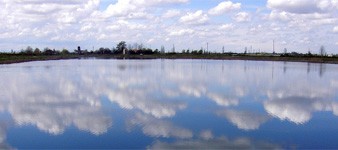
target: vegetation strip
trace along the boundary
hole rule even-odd
[[[60,50],[52,50],[47,47],[42,51],[36,47],[33,51],[33,48],[29,46],[24,50],[21,50],[21,52],[17,53],[13,51],[9,53],[0,53],[0,64],[7,64],[24,62],[35,61],[53,60],[72,59],[84,59],[88,58],[111,59],[204,59],[227,60],[240,60],[263,61],[273,61],[296,62],[324,63],[338,64],[338,55],[327,55],[323,46],[321,46],[319,54],[313,54],[309,52],[305,54],[294,52],[288,53],[286,49],[283,53],[267,53],[263,52],[255,53],[251,53],[246,50],[242,53],[225,52],[219,53],[214,52],[214,53],[201,49],[199,50],[183,50],[180,52],[175,52],[175,47],[169,52],[165,52],[163,45],[160,50],[156,49],[144,48],[143,45],[127,46],[126,42],[122,41],[117,44],[116,48],[111,49],[107,48],[100,48],[94,51],[81,50],[80,45],[74,52],[70,52],[66,49]]]
[[[257,56],[239,55],[217,54],[202,54],[198,55],[192,54],[164,54],[142,55],[122,55],[120,54],[116,55],[112,55],[103,54],[105,55],[93,54],[86,54],[80,55],[76,54],[58,55],[38,55],[40,56],[32,55],[8,54],[0,54],[0,64],[8,64],[25,62],[34,61],[59,60],[70,59],[84,59],[88,58],[109,59],[203,59],[226,60],[240,60],[263,61],[275,61],[298,62],[322,63],[338,64],[338,57],[321,57],[317,56],[307,57],[293,56],[295,57],[287,56]]]

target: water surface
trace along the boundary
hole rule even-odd
[[[311,148],[338,148],[338,65],[280,62],[237,61],[198,60],[62,60],[58,61],[33,62],[7,65],[0,65],[0,149],[73,148],[81,149],[86,148],[104,149],[121,148],[153,149],[202,148],[258,148],[306,149]]]

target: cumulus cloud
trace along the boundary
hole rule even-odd
[[[34,41],[40,38],[39,42],[34,43],[43,43],[40,41],[49,41],[54,39],[61,34],[65,36],[70,36],[74,40],[81,39],[74,34],[71,33],[77,32],[80,25],[79,24],[82,20],[87,19],[98,8],[99,4],[99,0],[88,0],[80,1],[76,0],[64,1],[53,1],[44,0],[40,1],[5,1],[3,5],[0,6],[3,12],[3,16],[0,16],[2,20],[7,20],[3,22],[5,30],[2,35],[8,38],[13,38],[15,39],[20,38],[24,39],[28,37]],[[65,31],[69,35],[64,35]]]
[[[249,13],[245,12],[240,12],[236,14],[234,18],[235,21],[238,22],[247,22],[251,20],[251,15]]]
[[[195,12],[189,12],[185,15],[181,17],[179,21],[182,23],[186,24],[197,25],[203,24],[207,23],[209,19],[208,15],[203,12],[202,10],[199,10]]]
[[[6,0],[0,2],[0,25],[0,49],[8,51],[11,49],[18,50],[30,46],[42,48],[47,47],[59,49],[74,49],[74,45],[80,45],[87,50],[93,47],[111,47],[111,41],[119,41],[124,40],[132,42],[141,42],[146,43],[148,39],[156,39],[151,46],[159,49],[161,45],[171,46],[174,40],[176,48],[180,50],[191,48],[199,50],[201,41],[218,41],[211,44],[216,46],[215,51],[221,51],[219,47],[223,46],[225,42],[230,42],[230,45],[241,45],[243,40],[240,35],[250,32],[250,28],[263,22],[267,25],[281,19],[283,21],[277,25],[285,29],[279,31],[280,38],[290,41],[289,34],[302,30],[303,32],[294,37],[294,41],[300,41],[302,36],[312,37],[313,40],[320,41],[311,35],[317,35],[326,36],[322,33],[332,32],[332,26],[328,27],[322,25],[333,25],[337,23],[336,9],[338,8],[336,0],[321,0],[317,1],[313,0],[306,1],[300,0],[289,2],[279,0],[275,1],[269,1],[268,7],[271,9],[271,13],[268,11],[257,11],[255,15],[251,7],[242,7],[245,3],[240,3],[227,0],[210,2],[210,5],[203,5],[197,8],[194,1],[186,0],[119,0],[111,1],[89,0],[51,1],[47,0],[35,1],[12,1]],[[258,45],[262,51],[266,51],[270,49],[269,43],[265,45],[260,41],[268,41],[264,38],[272,38],[264,35],[272,35],[270,28],[266,27],[263,32],[256,32],[256,37],[251,40],[253,45]],[[175,39],[168,37],[167,28],[179,29],[171,31],[174,32],[187,27],[188,25],[195,34],[190,34],[189,38],[183,37],[187,34],[178,35]],[[220,32],[214,29],[223,24],[232,24],[235,26],[243,26],[243,28],[232,30],[232,36],[228,36],[227,39],[221,37],[232,28]],[[285,47],[291,47],[297,50],[307,49],[310,45],[305,45],[294,42],[288,42],[289,44]],[[333,38],[329,40],[321,38],[322,43],[334,43],[338,40]],[[227,18],[222,18],[217,15],[229,13],[233,20]],[[261,9],[263,4],[250,4]],[[121,20],[129,23],[128,25],[120,24]],[[241,24],[246,21],[252,21],[252,24]],[[303,16],[310,13],[313,17]],[[258,16],[253,20],[249,19],[254,16]],[[249,14],[242,13],[238,13],[240,10]]]
[[[164,18],[169,18],[178,17],[181,13],[181,11],[176,9],[172,9],[167,11],[161,16]]]
[[[220,26],[219,29],[222,30],[230,30],[234,28],[234,25],[232,24],[224,24]]]
[[[269,17],[270,19],[275,20],[289,21],[291,19],[290,16],[291,18],[290,14],[284,11],[280,11],[274,10],[270,13]]]
[[[147,0],[119,0],[114,4],[110,4],[106,10],[105,13],[109,16],[113,16],[120,17],[130,15],[128,16],[133,15],[141,13],[146,14],[145,12],[145,8],[155,6],[169,4],[186,3],[190,0]]]
[[[178,30],[174,31],[176,30],[172,31],[170,31],[169,35],[172,36],[178,36],[189,35],[194,33],[194,30],[190,29],[182,29]]]
[[[333,29],[334,34],[335,33],[338,33],[338,26],[335,26]]]
[[[231,1],[226,1],[219,3],[217,6],[211,9],[210,9],[208,13],[211,15],[220,15],[225,13],[228,12],[235,10],[239,10],[241,7],[241,3],[234,3]]]
[[[269,8],[285,11],[298,14],[317,13],[323,13],[327,12],[332,9],[332,5],[333,7],[335,2],[334,0],[291,0],[293,1],[287,0],[268,0],[267,4]]]

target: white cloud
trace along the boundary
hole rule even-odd
[[[285,11],[292,13],[302,14],[313,13],[324,13],[329,11],[332,10],[333,7],[335,3],[334,0],[291,0],[293,1],[287,0],[268,0],[267,4],[269,8]]]
[[[185,15],[180,18],[180,22],[186,24],[196,25],[205,24],[209,19],[208,15],[203,12],[202,10],[199,10],[193,13],[189,12]]]
[[[232,24],[224,24],[220,26],[219,29],[222,30],[230,30],[234,28],[234,25]]]
[[[169,4],[175,4],[186,3],[190,1],[191,0],[131,0],[131,3],[134,4],[140,5],[140,6],[144,5],[149,6],[155,6]]]
[[[169,35],[172,36],[178,36],[189,35],[194,33],[194,30],[190,29],[181,29],[176,31],[174,30],[175,31],[170,31]]]
[[[274,35],[280,35],[283,41],[289,41],[287,47],[293,47],[293,51],[307,49],[312,46],[310,44],[304,45],[295,42],[291,42],[291,38],[287,38],[290,34],[298,32],[293,41],[300,41],[304,36],[308,37],[313,41],[320,41],[326,45],[337,42],[337,38],[324,39],[325,33],[332,32],[332,26],[337,23],[337,0],[322,0],[318,1],[310,0],[309,3],[315,5],[318,10],[324,9],[328,11],[314,11],[306,13],[296,13],[289,10],[287,5],[284,10],[281,7],[288,4],[280,3],[277,1],[271,1],[271,12],[267,11],[258,11],[254,13],[249,7],[242,7],[246,2],[239,3],[228,0],[218,1],[214,1],[207,5],[199,5],[202,7],[196,7],[195,0],[175,0],[171,1],[167,0],[119,0],[111,1],[89,0],[51,1],[47,0],[35,1],[10,1],[8,0],[0,2],[0,25],[0,49],[8,51],[9,49],[19,50],[28,46],[28,45],[41,48],[48,47],[59,49],[65,48],[70,49],[74,49],[74,45],[80,45],[88,49],[94,47],[111,47],[112,41],[119,41],[124,40],[131,43],[138,42],[146,43],[146,39],[157,39],[152,45],[153,48],[160,48],[161,45],[170,46],[174,43],[179,51],[190,48],[199,49],[202,41],[218,41],[213,43],[215,51],[219,51],[225,42],[231,43],[229,48],[240,47],[243,41],[242,34],[247,33],[254,34],[248,30],[262,23],[262,32],[256,32],[256,37],[251,37],[251,43],[254,45],[259,45],[263,52],[270,49],[270,45],[261,42]],[[189,37],[167,41],[169,33],[179,34],[179,30],[188,28],[195,33],[184,33],[184,35],[189,35]],[[278,34],[271,34],[276,31],[268,29],[270,23],[276,23],[281,29]],[[225,32],[219,32],[219,30],[227,31],[232,30],[231,35],[224,39]],[[296,6],[291,6],[297,8],[302,7],[300,0],[293,2]],[[231,24],[235,27],[242,27],[235,30],[227,26]],[[129,24],[120,24],[121,20],[128,22]],[[244,24],[240,22],[251,21],[251,24]],[[265,6],[260,5],[250,4],[261,8]],[[226,13],[230,14],[223,17],[218,16]],[[168,32],[167,28],[172,28],[171,32]],[[237,13],[240,11],[248,13]],[[234,20],[228,19],[229,16]]]
[[[137,6],[136,6],[132,4],[131,5],[132,0],[118,0],[116,4],[110,4],[106,10],[105,11],[105,15],[107,15],[107,17],[112,16],[120,17],[125,16],[126,16],[130,13],[133,13],[136,9],[137,11]]]
[[[241,3],[234,3],[230,1],[226,1],[219,3],[217,6],[211,9],[210,9],[208,13],[211,15],[219,15],[235,10],[239,10],[241,7]]]
[[[338,33],[338,26],[335,26],[333,29],[334,34],[335,33]]]
[[[290,19],[290,14],[284,11],[280,11],[274,10],[270,13],[269,17],[270,19],[275,20],[289,21]]]
[[[178,17],[181,13],[181,11],[176,9],[173,9],[169,10],[161,16],[164,18],[169,18]]]
[[[170,4],[185,3],[186,3],[190,0],[147,0],[118,0],[117,3],[109,5],[105,12],[105,14],[109,16],[122,17],[129,16],[137,14],[145,14],[146,8],[154,6]]]
[[[246,22],[251,21],[251,15],[249,13],[245,12],[240,12],[236,14],[234,18],[235,21],[238,22]]]

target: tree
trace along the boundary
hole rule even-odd
[[[104,48],[104,49],[103,53],[106,54],[111,54],[112,51],[108,48]]]
[[[116,48],[118,52],[118,53],[122,53],[123,51],[124,50],[125,50],[127,46],[125,41],[121,41],[121,42],[117,44]]]
[[[39,48],[35,48],[34,53],[36,55],[40,55],[41,53],[40,49]]]
[[[69,51],[67,49],[63,49],[61,52],[61,54],[65,55],[69,54]]]
[[[54,54],[53,50],[49,49],[51,48],[45,47],[47,48],[44,48],[43,54],[46,55],[53,55]]]
[[[101,46],[97,52],[99,54],[103,54],[104,52],[104,48],[102,47]]]
[[[326,55],[325,48],[323,45],[320,47],[320,54],[321,56],[325,56]]]
[[[138,50],[143,50],[144,48],[143,44],[142,43],[138,45]]]
[[[157,54],[159,53],[159,50],[157,49],[155,49],[154,53]]]
[[[29,55],[33,54],[33,48],[29,46],[25,49],[24,53]]]

